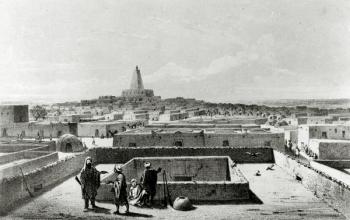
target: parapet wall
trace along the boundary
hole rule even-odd
[[[317,162],[333,168],[338,169],[349,169],[350,167],[350,160],[316,160]]]
[[[4,155],[0,156],[0,165],[3,164],[11,162],[22,159],[34,159],[32,158],[43,156],[48,154],[50,152],[41,151],[37,151],[25,150],[27,151],[23,151],[11,153]]]
[[[38,169],[51,163],[53,163],[58,160],[58,153],[56,152],[51,153],[45,152],[22,152],[21,158],[18,159],[24,159],[39,156],[39,157],[31,159],[22,163],[18,163],[16,164],[14,163],[7,167],[0,170],[0,179],[17,176],[21,176],[22,172],[25,174],[37,169]]]
[[[76,130],[76,123],[46,123],[48,124],[33,122],[26,122],[24,123],[2,124],[0,124],[0,132],[1,130],[0,136],[5,137],[19,137],[17,136],[21,134],[25,136],[23,137],[37,138],[39,133],[41,137],[47,138],[54,137],[58,137],[64,134],[72,133],[72,134],[76,135],[76,132],[73,131]]]
[[[157,133],[155,132],[151,134],[147,133],[133,134],[135,133],[123,133],[114,136],[113,146],[118,147],[132,147],[155,146],[172,146],[195,147],[210,147],[217,146],[240,147],[268,147],[282,151],[284,150],[284,133],[231,133],[185,133],[181,132],[169,133]]]
[[[183,156],[229,156],[234,162],[241,163],[274,163],[273,150],[270,148],[245,148],[223,147],[155,147],[114,147],[112,148],[93,148],[96,152],[96,157],[97,163],[125,163],[135,157],[153,157],[155,156],[160,157]],[[257,153],[256,158],[248,153]]]
[[[181,196],[185,196],[189,198],[192,202],[203,202],[234,201],[243,201],[249,199],[249,182],[241,183],[227,182],[219,181],[205,182],[199,181],[201,182],[168,182],[167,187],[168,187],[171,199],[173,200],[177,197]],[[96,200],[101,201],[113,201],[113,195],[110,191],[112,185],[102,184],[98,191],[97,195]],[[164,200],[164,182],[157,182],[157,192],[154,199],[157,200]],[[162,178],[158,178],[159,181]]]
[[[1,180],[0,185],[0,214],[4,214],[18,204],[18,202],[26,198],[30,197],[29,193],[26,188],[28,187],[29,191],[33,194],[36,195],[41,193],[43,189],[59,182],[63,181],[70,176],[78,173],[81,169],[87,156],[91,156],[95,160],[95,151],[88,151],[86,152],[80,153],[73,156],[64,160],[60,160],[56,162],[37,169],[32,171],[28,173],[23,176],[18,176],[10,178],[5,178]]]
[[[301,183],[309,190],[313,192],[317,197],[321,198],[334,208],[338,210],[348,218],[350,218],[350,188],[345,183],[335,179],[323,172],[319,170],[312,168],[300,163],[293,159],[277,151],[273,151],[275,163],[291,175],[297,177],[301,179]]]
[[[37,149],[39,148],[43,150],[41,151],[55,151],[56,149],[56,145],[55,141],[45,142],[28,142],[25,141],[21,142],[16,142],[12,143],[12,142],[5,143],[1,143],[0,146],[0,152],[3,153],[17,152],[18,151],[33,149]]]
[[[46,155],[50,152],[51,152],[55,151],[56,147],[56,146],[55,142],[50,142],[46,144],[48,145],[37,145],[39,144],[31,145],[0,145],[0,152],[5,152],[9,153],[1,156],[0,157],[0,165],[3,164],[11,162],[16,160],[23,159],[30,159],[41,156]],[[12,146],[15,149],[11,149]],[[15,151],[13,150],[21,150],[19,151]]]
[[[233,166],[232,160],[228,156],[222,157],[211,156],[209,157],[197,156],[195,157],[149,157],[135,158],[123,165],[123,173],[125,174],[128,186],[130,187],[131,178],[140,178],[144,169],[143,162],[147,161],[151,162],[153,167],[162,167],[163,172],[158,174],[157,191],[155,198],[157,200],[164,200],[164,187],[168,187],[172,199],[181,196],[187,196],[192,202],[215,201],[230,201],[245,200],[249,199],[249,183],[237,167]],[[113,201],[113,194],[111,194],[112,185],[105,183],[116,180],[115,174],[111,174],[102,180],[102,184],[98,191],[97,199],[103,201]],[[186,180],[182,179],[176,179],[175,176],[186,176],[191,178]],[[166,175],[168,185],[164,186],[164,176],[161,175]]]
[[[125,174],[127,182],[131,182],[131,179],[141,177],[144,171],[144,163],[149,161],[156,170],[159,166],[164,171],[165,171],[168,182],[175,181],[184,181],[184,180],[175,179],[178,177],[186,177],[190,178],[186,181],[230,181],[229,159],[228,157],[216,156],[207,157],[199,156],[194,157],[136,157],[129,161],[123,165],[123,173]],[[105,178],[102,182],[106,182],[110,180],[114,181],[116,177],[115,173]]]

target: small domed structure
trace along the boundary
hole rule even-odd
[[[63,134],[57,141],[56,149],[57,151],[66,152],[80,152],[84,150],[84,147],[82,143],[75,135],[69,134]]]

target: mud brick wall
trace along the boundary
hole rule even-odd
[[[225,144],[230,147],[269,147],[274,149],[278,149],[283,152],[284,150],[284,133],[214,133],[213,134],[207,133],[202,134],[200,133],[186,133],[176,132],[174,133],[156,133],[152,134],[144,133],[137,134],[127,133],[119,134],[115,136],[114,135],[113,146],[118,147],[128,147],[134,145],[135,147],[154,146],[180,146],[176,143],[181,142],[183,147],[205,147],[224,146]]]
[[[181,182],[180,184],[175,182],[169,182],[168,185],[170,195],[173,200],[178,197],[183,196],[188,197],[192,201],[196,202],[211,201],[224,201],[245,200],[249,199],[249,183],[234,183],[226,182],[225,184],[217,182],[202,182],[195,184],[188,182]],[[164,185],[164,183],[157,184],[157,193],[155,197],[156,200],[162,200],[164,197]]]
[[[38,157],[49,154],[49,152],[47,151],[37,151],[25,150],[27,151],[23,151],[11,153],[4,155],[0,156],[0,165],[3,164],[11,162],[22,159],[32,159],[36,157]]]
[[[49,153],[51,150],[51,152],[55,150],[55,145],[49,144],[49,145],[38,147],[37,145],[35,148],[31,148],[21,151],[11,153],[0,156],[0,164],[3,164],[11,162],[16,160],[23,159],[31,159],[37,157],[42,156]]]
[[[175,177],[188,177],[192,181],[230,181],[228,157],[194,157],[196,158],[188,157],[145,157],[143,158],[135,158],[128,162],[123,165],[123,173],[125,174],[127,182],[129,182],[134,178],[139,180],[142,175],[144,171],[144,162],[150,162],[155,170],[160,167],[166,172],[167,180],[170,181],[176,181]],[[103,182],[112,181],[116,180],[116,176],[117,175],[113,174],[104,179]]]
[[[27,122],[23,123],[1,124],[0,125],[0,131],[6,130],[7,137],[16,137],[23,132],[25,133],[25,137],[35,138],[38,136],[38,132],[42,137],[49,138],[51,134],[54,138],[59,136],[63,134],[67,134],[71,133],[75,135],[77,133],[73,131],[75,131],[77,126],[73,123],[46,123],[48,124],[38,123]]]
[[[50,141],[52,142],[33,143],[21,143],[15,144],[17,143],[5,144],[0,144],[0,152],[3,153],[8,153],[21,151],[31,149],[36,149],[36,150],[40,149],[43,151],[55,151],[56,147],[56,145],[55,141]]]
[[[23,163],[17,164],[13,164],[13,165],[0,170],[0,179],[5,178],[7,178],[15,176],[19,176],[22,174],[21,171],[24,173],[27,173],[40,168],[54,162],[58,160],[58,153],[56,152],[52,153],[44,152],[23,152],[26,154],[33,154],[31,155],[24,155],[23,159],[24,158],[29,158],[25,156],[29,156],[32,157],[39,156],[37,157],[29,160]]]
[[[156,170],[159,167],[166,171],[168,181],[175,181],[175,176],[182,176],[191,177],[193,181],[222,181],[227,180],[228,164],[227,158],[215,157],[195,157],[197,158],[179,157],[175,159],[173,156],[168,158],[146,158],[148,159],[136,158],[134,160],[134,166],[128,168],[136,171],[136,177],[140,177],[144,170],[144,162],[149,161]]]
[[[350,167],[350,160],[316,160],[317,162],[333,168],[340,169],[349,169]]]
[[[57,183],[62,182],[67,178],[73,175],[78,173],[81,169],[87,156],[91,156],[94,160],[95,156],[94,151],[88,151],[86,152],[77,154],[71,158],[67,158],[64,160],[60,160],[56,162],[35,170],[24,175],[24,179],[22,176],[18,176],[10,178],[5,178],[0,180],[0,215],[4,214],[15,206],[16,202],[29,197],[29,193],[26,189],[26,184],[30,191],[35,195],[40,193],[45,188]]]
[[[225,182],[221,182],[168,182],[168,186],[170,195],[172,200],[180,196],[185,196],[189,198],[192,202],[215,201],[226,201],[245,200],[249,199],[249,183],[239,183]],[[100,201],[113,201],[113,196],[115,196],[111,192],[112,185],[102,184],[98,191],[97,200]],[[158,182],[157,187],[157,192],[154,200],[164,200],[164,182]]]
[[[96,157],[97,163],[125,163],[135,157],[155,157],[188,156],[229,156],[234,162],[241,163],[273,163],[274,161],[273,150],[270,148],[246,148],[224,147],[185,147],[187,148],[181,147],[126,147],[128,148],[120,147],[121,148],[115,147],[111,148],[93,148],[96,152]],[[257,157],[253,157],[246,152],[254,153],[258,153]]]
[[[350,190],[349,186],[342,182],[333,178],[319,170],[314,169],[306,166],[287,156],[279,152],[274,151],[274,155],[275,159],[277,165],[284,169],[288,174],[301,178],[301,182],[306,188],[314,193],[317,197],[321,198],[326,202],[332,207],[338,210],[348,218],[350,218]]]

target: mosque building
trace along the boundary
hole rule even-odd
[[[145,89],[143,83],[141,72],[138,66],[137,65],[133,73],[131,82],[130,87],[131,88],[122,91],[122,97],[126,102],[128,104],[134,107],[149,106],[156,105],[157,102],[161,100],[161,96],[154,96],[154,91],[151,89]]]
[[[154,96],[154,91],[151,89],[145,89],[143,83],[141,72],[137,65],[133,72],[129,90],[127,89],[123,90],[121,96],[118,97],[114,96],[102,96],[97,99],[87,100],[82,100],[81,103],[83,106],[90,105],[105,105],[110,104],[121,103],[121,106],[128,108],[126,109],[145,108],[154,109],[161,100],[161,96]]]

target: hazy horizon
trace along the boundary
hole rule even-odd
[[[290,0],[282,1],[202,1],[186,0],[180,1],[158,0],[154,1],[38,0],[18,1],[1,1],[0,8],[0,51],[0,102],[60,102],[96,98],[102,95],[110,95],[119,96],[123,89],[129,88],[132,72],[137,64],[140,68],[145,87],[154,90],[155,94],[163,98],[176,97],[194,98],[212,102],[228,102],[291,99],[350,99],[350,21],[350,1],[294,1]]]

